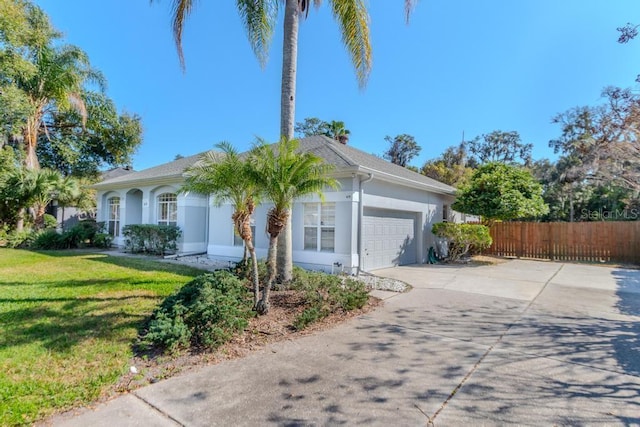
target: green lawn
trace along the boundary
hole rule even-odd
[[[203,271],[187,267],[132,258],[113,257],[98,253],[76,252],[33,252],[20,250],[0,249],[0,425],[29,424],[57,410],[68,408],[93,401],[109,388],[127,370],[138,329],[159,301]]]

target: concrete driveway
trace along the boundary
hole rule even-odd
[[[516,260],[493,266],[411,266],[377,271],[379,275],[401,279],[415,287],[407,294],[379,293],[387,299],[383,308],[328,331],[292,341],[275,344],[245,358],[208,367],[137,390],[91,410],[52,419],[53,425],[65,426],[185,425],[189,426],[236,425],[421,425],[640,425],[640,271],[592,266]]]

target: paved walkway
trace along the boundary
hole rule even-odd
[[[459,425],[640,425],[640,271],[590,266],[517,260],[494,266],[411,266],[378,271],[380,275],[398,278],[415,286],[406,294],[379,293],[387,298],[384,307],[326,332],[270,346],[243,359],[225,362],[151,385],[92,409],[52,419],[55,426],[136,426],[375,425],[442,426]]]

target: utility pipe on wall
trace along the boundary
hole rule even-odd
[[[358,230],[358,276],[363,270],[363,218],[364,214],[363,195],[364,184],[371,181],[373,178],[373,173],[368,173],[368,177],[365,179],[359,179],[359,201]]]

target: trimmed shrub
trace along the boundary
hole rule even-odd
[[[40,250],[46,250],[65,249],[67,246],[63,235],[58,233],[56,230],[49,229],[41,232],[37,234],[37,235],[31,244],[29,248]]]
[[[93,246],[97,248],[100,248],[107,249],[111,247],[113,241],[113,237],[111,235],[104,233],[96,233],[93,239]]]
[[[215,348],[229,340],[233,335],[242,331],[248,324],[247,319],[252,316],[252,301],[248,289],[241,280],[228,271],[222,270],[200,276],[187,284],[177,292],[166,299],[153,313],[146,332],[140,340],[142,347],[147,348],[156,347],[165,350],[173,351],[192,346]]]
[[[20,232],[15,231],[7,235],[6,240],[6,246],[10,248],[28,248],[37,237],[37,233],[31,230],[24,230]]]
[[[454,262],[474,252],[483,250],[491,246],[492,242],[488,227],[478,224],[464,224],[445,222],[433,224],[432,231],[437,237],[447,239],[449,251],[446,259]]]
[[[182,233],[178,226],[169,225],[137,224],[133,225],[128,225],[123,228],[123,235],[125,238],[125,249],[133,253],[148,253],[160,255],[164,255],[169,252],[175,252],[177,249],[177,240],[181,237]]]
[[[298,330],[303,329],[312,323],[321,319],[338,310],[349,311],[363,307],[368,300],[369,296],[364,283],[352,279],[345,276],[340,276],[317,272],[310,272],[299,269],[295,269],[290,287],[304,293],[306,301],[310,306],[295,319],[293,326]]]
[[[44,214],[43,220],[44,228],[46,229],[57,228],[58,225],[57,220],[55,217],[49,214]]]

